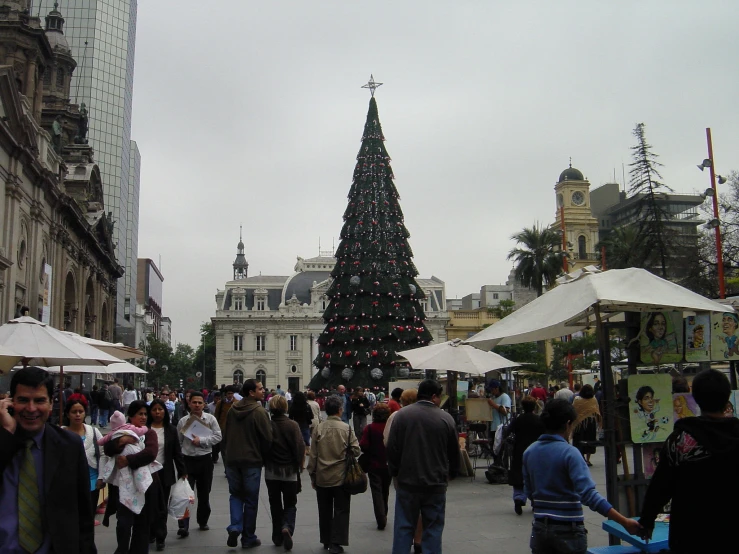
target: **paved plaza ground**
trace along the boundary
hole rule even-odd
[[[521,517],[514,513],[510,485],[488,485],[482,469],[477,469],[477,479],[459,478],[450,484],[447,496],[446,521],[443,539],[444,551],[450,553],[481,553],[522,554],[531,552],[528,547],[532,515],[528,506]],[[178,539],[176,522],[170,518],[166,552],[234,552],[242,549],[226,547],[226,529],[229,519],[227,482],[223,474],[223,467],[220,460],[216,467],[211,498],[212,515],[209,522],[210,531],[199,531],[193,519],[190,536],[186,539]],[[394,511],[394,493],[391,486],[388,526],[384,531],[377,530],[372,508],[370,491],[352,498],[349,546],[344,548],[348,554],[391,552]],[[293,552],[297,554],[326,554],[319,542],[317,507],[315,493],[304,475],[304,488],[298,499],[298,510]],[[266,487],[263,482],[261,486],[257,533],[263,544],[250,552],[285,552],[271,543],[271,522]],[[586,523],[589,545],[608,545],[607,535],[601,528],[602,517],[586,508]],[[96,526],[96,543],[101,554],[112,554],[116,549],[114,519],[110,527]],[[602,448],[592,459],[594,466],[590,469],[600,492],[605,495],[605,475]]]

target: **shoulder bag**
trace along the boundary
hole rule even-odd
[[[345,452],[345,472],[342,487],[344,491],[351,495],[363,493],[368,489],[368,480],[367,476],[360,466],[350,447],[350,441],[352,432],[350,428]]]

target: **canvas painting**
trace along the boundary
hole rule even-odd
[[[658,464],[662,448],[662,444],[649,444],[642,447],[642,457],[644,476],[648,479],[652,477]]]
[[[673,395],[673,422],[686,417],[695,417],[700,415],[700,410],[691,393],[677,393]]]
[[[673,415],[671,401],[673,397],[671,376],[667,374],[650,374],[648,375],[633,375],[628,377],[628,393],[630,401],[629,407],[631,430],[631,438],[634,443],[644,443],[663,442],[673,430]]]
[[[685,357],[686,361],[691,362],[710,361],[711,357],[711,328],[710,315],[706,313],[689,316],[685,319],[685,332],[686,340]]]
[[[713,313],[711,316],[711,357],[713,361],[739,360],[739,314],[732,312],[727,312],[723,313]]]
[[[641,321],[640,342],[641,358],[642,364],[654,365],[675,363],[683,361],[683,318],[681,312],[665,311],[658,312],[646,312],[642,314]]]

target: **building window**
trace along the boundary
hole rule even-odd
[[[586,240],[585,236],[581,235],[578,238],[578,250],[579,258],[582,259],[586,259],[587,257],[587,249]]]
[[[234,300],[234,305],[233,309],[236,310],[242,310],[243,308],[243,299],[239,298],[238,298]]]
[[[326,296],[323,296],[322,299],[322,310],[326,311],[327,305],[328,300]]]
[[[296,365],[292,365],[290,371],[294,374],[298,372],[297,367]]]
[[[266,302],[264,298],[258,298],[255,303],[256,307],[255,309],[259,311],[264,311],[265,309]]]
[[[56,87],[59,88],[63,88],[64,84],[65,75],[63,69],[59,68],[58,70],[57,68],[56,81]]]
[[[289,339],[290,345],[290,351],[297,351],[298,340],[298,336],[296,335],[290,335]]]
[[[256,373],[256,380],[262,383],[263,386],[266,386],[266,373],[265,371],[260,369]]]
[[[499,294],[497,293],[493,293],[493,299],[499,299]]]
[[[242,384],[244,379],[244,374],[242,370],[238,369],[233,372],[233,383],[236,384]]]
[[[242,351],[243,349],[243,335],[239,334],[238,335],[234,335],[234,350],[237,351]]]
[[[426,299],[424,299],[420,301],[421,307],[424,312],[427,312],[428,310],[428,300]]]
[[[258,351],[262,351],[262,352],[266,350],[266,337],[264,334],[260,334],[256,336],[256,350]]]

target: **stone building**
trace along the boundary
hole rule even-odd
[[[557,208],[554,223],[551,227],[559,232],[564,228],[568,252],[569,270],[581,269],[586,266],[600,264],[600,254],[596,252],[599,239],[599,227],[598,220],[591,211],[591,201],[590,184],[580,171],[570,165],[560,175],[555,187]],[[564,226],[562,219],[564,216]]]
[[[336,261],[331,252],[307,259],[298,257],[291,276],[248,276],[248,264],[244,252],[244,244],[240,239],[233,267],[233,279],[225,284],[225,288],[216,293],[216,315],[212,319],[216,337],[216,384],[228,384],[250,378],[260,379],[267,388],[275,388],[279,384],[283,389],[302,390],[316,373],[312,363],[317,354],[316,339],[326,326],[322,318],[327,300],[325,295],[330,283],[330,275]],[[416,279],[427,295],[422,306],[427,316],[426,325],[436,341],[445,341],[448,316],[446,309],[445,284],[438,277],[427,279]]]
[[[5,321],[18,315],[23,307],[28,307],[30,314],[56,327],[103,339],[112,339],[117,281],[124,273],[116,260],[111,217],[105,210],[100,170],[94,161],[92,148],[87,144],[87,112],[85,106],[69,103],[70,83],[76,64],[63,33],[64,18],[56,8],[47,15],[43,26],[40,18],[29,15],[28,1],[0,1],[0,196],[5,204],[0,216],[0,318]]]

